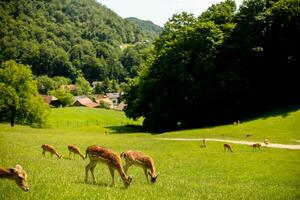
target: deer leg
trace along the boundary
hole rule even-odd
[[[126,161],[126,163],[123,167],[125,173],[127,174],[127,172],[129,168],[132,164],[131,163]]]
[[[45,157],[45,151],[43,151],[42,154],[43,157]]]
[[[69,159],[71,156],[71,151],[69,151]]]
[[[111,185],[113,188],[114,184],[114,175],[115,169],[114,168],[109,166],[109,170],[112,178],[112,182]]]
[[[95,179],[94,175],[93,171],[94,173],[94,170],[95,166],[97,165],[92,162],[90,162],[86,167],[86,173],[85,182],[89,181],[88,180],[88,175],[89,169],[91,171],[93,179],[94,184],[95,183]]]
[[[53,153],[51,153],[51,157],[53,157]]]
[[[145,175],[148,183],[149,183],[148,175],[147,170],[146,168],[143,168],[144,172]]]
[[[90,168],[90,169],[92,176],[94,185],[96,182],[94,174],[94,170],[96,166],[96,164]]]

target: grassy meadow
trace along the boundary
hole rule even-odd
[[[39,199],[148,199],[252,199],[300,199],[300,150],[294,150],[267,148],[254,152],[249,146],[233,144],[234,153],[224,152],[222,143],[216,142],[209,142],[207,148],[200,148],[200,142],[194,141],[167,141],[158,139],[166,137],[197,138],[207,137],[246,140],[245,134],[252,134],[248,141],[261,141],[265,138],[269,138],[272,142],[290,144],[296,144],[296,140],[300,140],[300,109],[255,119],[240,124],[171,132],[156,135],[136,131],[123,125],[131,122],[121,112],[98,109],[78,108],[53,109],[49,118],[49,124],[55,124],[68,121],[65,126],[61,125],[42,129],[35,129],[24,126],[16,126],[12,128],[7,124],[0,124],[0,165],[10,167],[21,164],[29,176],[30,191],[25,193],[12,181],[0,179],[0,199],[11,200],[22,199],[26,200]],[[160,175],[154,185],[147,183],[141,168],[133,167],[129,169],[128,174],[134,177],[130,188],[125,189],[119,175],[115,173],[116,186],[110,188],[111,178],[107,165],[97,165],[95,173],[97,184],[92,184],[91,177],[89,173],[89,183],[84,183],[85,170],[88,160],[81,160],[78,156],[74,160],[68,158],[67,144],[73,144],[81,148],[82,152],[91,144],[103,145],[119,153],[130,149],[141,150],[153,157]],[[41,145],[45,143],[53,145],[64,156],[60,160],[46,153],[46,159],[42,157]],[[107,121],[103,123],[71,126],[71,121],[79,121],[92,120]],[[110,134],[105,134],[106,130]]]

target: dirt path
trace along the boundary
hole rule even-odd
[[[250,145],[251,145],[258,142],[242,141],[233,140],[221,139],[209,138],[205,138],[206,141],[210,141],[221,142],[237,144]],[[281,144],[271,143],[267,145],[263,144],[265,143],[260,143],[262,146],[267,147],[276,148],[289,149],[298,150],[300,149],[300,145],[293,145]],[[161,140],[165,140],[182,141],[201,141],[204,139],[202,138],[158,138]]]

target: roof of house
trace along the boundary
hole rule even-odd
[[[118,93],[106,93],[107,97],[111,99],[118,99],[120,96],[120,94]]]
[[[47,95],[41,95],[41,96],[43,99],[45,103],[49,104],[53,101],[57,101],[58,100],[55,96]]]
[[[94,102],[89,98],[85,96],[76,96],[75,98],[75,102],[72,104],[75,106],[84,106],[92,108],[98,107],[100,105]]]
[[[127,105],[128,104],[123,103],[125,102],[120,102],[122,103],[118,104],[118,106],[115,106],[114,109],[119,111],[123,111]]]

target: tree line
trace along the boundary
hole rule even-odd
[[[125,112],[128,117],[135,119],[144,117],[144,126],[153,131],[163,131],[184,128],[188,128],[226,123],[241,119],[277,106],[287,105],[300,102],[298,70],[300,66],[299,62],[300,8],[300,0],[245,0],[237,11],[234,0],[226,0],[209,8],[198,17],[186,13],[176,14],[166,23],[160,36],[155,42],[151,53],[148,57],[145,67],[137,78],[131,80],[125,99],[128,105]]]

